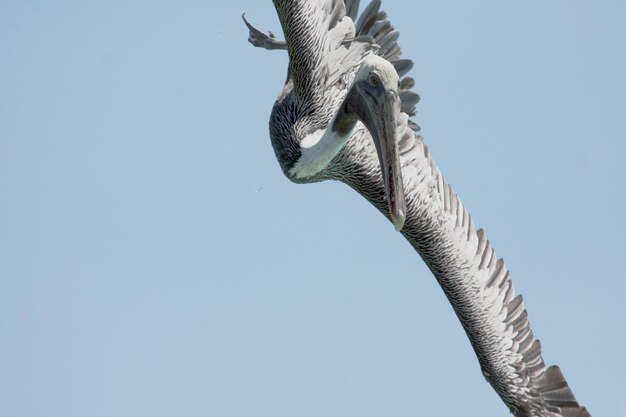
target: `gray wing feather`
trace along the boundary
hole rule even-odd
[[[360,3],[360,0],[345,0],[346,15],[350,17],[353,22],[356,21],[357,16]]]
[[[381,4],[381,0],[375,0],[370,2],[364,10],[359,16],[356,22],[356,33],[367,33],[372,25],[374,24],[374,20],[379,12]]]

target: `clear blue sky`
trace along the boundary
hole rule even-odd
[[[287,54],[251,48],[240,15],[244,10],[257,26],[282,33],[270,1],[203,1],[0,1],[0,417],[158,416],[211,417],[427,416],[500,417],[509,413],[483,378],[471,348],[445,297],[419,258],[379,213],[343,184],[293,185],[282,176],[268,139],[268,115],[286,75]],[[440,167],[509,266],[517,290],[524,294],[534,332],[542,340],[546,362],[559,364],[579,399],[598,417],[626,416],[626,220],[626,3],[622,1],[509,1],[443,2],[431,1],[386,1],[384,5],[400,32],[404,54],[417,62],[412,74],[422,97],[416,118]]]

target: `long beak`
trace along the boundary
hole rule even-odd
[[[346,126],[353,125],[358,118],[367,128],[374,141],[381,170],[391,219],[397,231],[401,231],[404,225],[406,217],[406,208],[398,146],[396,138],[397,117],[400,111],[400,99],[397,92],[380,88],[371,88],[363,81],[359,81],[351,88],[341,109],[333,128],[340,132],[344,131]]]
[[[389,208],[391,218],[396,230],[399,231],[403,228],[406,217],[406,208],[398,146],[396,135],[397,116],[400,110],[400,101],[398,93],[387,91],[378,105],[380,112],[377,117],[373,117],[376,128],[376,132],[371,132],[376,147],[384,181]]]

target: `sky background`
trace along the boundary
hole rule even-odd
[[[285,52],[257,50],[248,44],[242,11],[260,28],[282,34],[271,1],[186,1],[0,1],[0,417],[159,416],[208,417],[430,416],[501,417],[509,412],[484,379],[467,338],[438,285],[412,248],[374,208],[343,184],[329,182],[304,186],[292,184],[283,176],[269,143],[268,124],[270,109],[284,82],[287,60]],[[580,402],[588,406],[594,417],[626,417],[626,162],[626,1],[435,1],[384,1],[395,26],[400,30],[404,55],[417,63],[411,74],[422,97],[416,118],[440,168],[507,263],[518,292],[523,293],[535,335],[543,342],[545,362],[559,364]]]

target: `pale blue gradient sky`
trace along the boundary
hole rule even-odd
[[[0,1],[0,416],[103,416],[268,417],[359,416],[500,417],[509,413],[483,378],[471,348],[446,299],[420,259],[378,212],[345,186],[332,182],[299,187],[286,181],[276,162],[268,138],[268,116],[286,74],[287,54],[252,49],[240,16],[244,10],[257,26],[281,33],[271,2],[254,0],[221,2],[197,1]],[[518,291],[524,294],[534,332],[542,340],[546,362],[560,365],[579,399],[597,416],[626,416],[626,266],[626,168],[626,3],[622,1],[442,1],[384,2],[401,36],[404,54],[417,62],[412,74],[422,97],[416,118],[441,169],[508,264]]]

